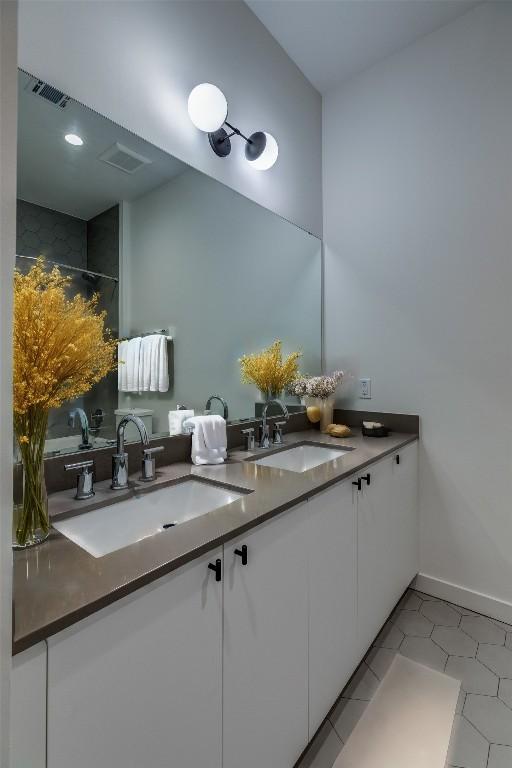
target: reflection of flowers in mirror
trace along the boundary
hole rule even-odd
[[[300,397],[316,397],[322,399],[326,399],[334,394],[344,375],[342,371],[335,371],[328,375],[316,376],[305,376],[296,378],[288,388],[290,394]]]

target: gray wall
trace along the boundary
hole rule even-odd
[[[144,138],[316,234],[321,234],[321,97],[250,10],[241,0],[158,2],[136,0],[132,2],[27,0],[20,5],[19,66],[40,76]],[[195,129],[187,116],[187,97],[193,86],[202,81],[217,83],[225,93],[230,105],[229,118],[244,131],[267,130],[276,136],[280,147],[279,160],[269,172],[255,172],[244,159],[242,141],[235,141],[232,155],[223,161],[212,153],[205,135]]]
[[[119,215],[118,204],[87,221],[87,269],[115,277],[119,277],[119,250],[120,246]],[[117,371],[112,371],[89,391],[84,397],[85,409],[89,416],[96,408],[101,408],[106,414],[99,437],[113,437],[115,430],[115,410],[118,404]],[[106,325],[114,336],[119,336],[119,284],[105,278],[99,278],[89,292],[98,292],[100,296],[99,309],[106,312]]]
[[[123,282],[123,292],[128,291],[128,300],[123,303],[128,314],[123,319],[124,336],[163,328],[173,328],[174,373],[169,393],[120,396],[120,404],[154,408],[156,431],[167,431],[167,412],[179,402],[202,412],[209,394],[221,393],[228,401],[233,418],[253,416],[257,390],[240,382],[239,358],[242,354],[259,351],[280,337],[285,353],[300,348],[304,350],[303,371],[319,372],[321,347],[321,265],[319,240],[195,170],[188,170],[165,185],[144,196],[130,205],[130,224],[123,233],[123,275],[129,273],[129,283]]]
[[[372,376],[372,401],[358,400],[355,385],[344,387],[343,405],[421,414],[423,443],[420,465],[421,569],[431,576],[512,604],[512,520],[510,498],[512,438],[510,329],[512,325],[512,161],[511,138],[512,112],[512,3],[488,2],[378,65],[324,98],[324,226],[326,246],[326,349],[328,366],[352,370],[355,377]]]

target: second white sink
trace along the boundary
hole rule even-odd
[[[277,468],[299,473],[302,473],[320,465],[339,458],[351,450],[351,448],[340,449],[308,444],[303,444],[283,450],[256,460],[253,462],[259,465]]]
[[[231,503],[245,495],[241,492],[193,479],[148,492],[141,492],[134,497],[53,523],[53,527],[94,557],[98,558],[146,538],[165,531],[177,525],[200,516]]]

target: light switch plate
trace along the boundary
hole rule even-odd
[[[359,381],[360,385],[359,390],[359,395],[360,399],[371,399],[371,378],[361,378]]]

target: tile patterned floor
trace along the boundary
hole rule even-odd
[[[333,764],[397,653],[448,674],[462,681],[446,768],[512,768],[512,627],[414,590],[409,590],[399,604],[338,701],[333,711],[297,768],[332,768]]]

